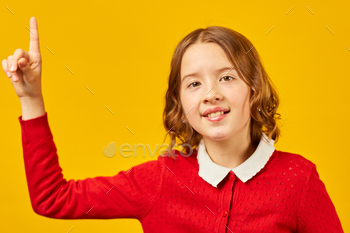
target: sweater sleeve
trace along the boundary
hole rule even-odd
[[[310,176],[301,205],[300,219],[299,224],[299,228],[298,232],[307,233],[322,233],[326,232],[333,233],[342,233],[344,232],[342,228],[340,220],[336,212],[335,206],[333,204],[324,184],[319,177],[315,164],[313,164]]]
[[[24,162],[28,188],[32,207],[35,213],[51,218],[70,219],[99,219],[122,218],[134,218],[141,219],[149,212],[153,205],[160,195],[163,179],[164,170],[163,157],[159,156],[157,160],[149,161],[132,167],[127,171],[121,171],[114,176],[101,176],[79,180],[67,180],[63,178],[62,170],[59,163],[57,151],[48,122],[47,113],[39,117],[27,120],[22,120],[22,115],[18,118],[20,122],[22,134],[22,141]]]

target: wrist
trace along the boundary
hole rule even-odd
[[[44,115],[45,113],[44,101],[42,96],[38,96],[40,97],[24,97],[20,98],[20,100],[22,108],[22,120],[26,120],[38,117]]]
[[[41,96],[37,96],[39,97],[24,97],[20,98],[20,102],[22,107],[28,107],[37,105],[42,104],[43,104],[43,97]]]

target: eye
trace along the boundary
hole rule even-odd
[[[234,78],[230,76],[223,76],[222,79],[227,78],[231,78],[230,80],[226,80],[229,81],[234,79]]]
[[[197,86],[193,86],[191,85],[194,84],[198,84],[200,82],[193,82],[187,86],[190,87],[192,87],[190,86],[195,87]]]

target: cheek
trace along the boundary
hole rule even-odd
[[[187,116],[185,117],[189,117],[190,113],[189,113],[186,115],[186,114],[192,107],[192,105],[191,98],[187,98],[189,97],[185,95],[182,95],[180,98],[182,108],[184,116],[185,115]]]
[[[231,97],[231,102],[234,108],[235,108],[240,112],[242,117],[250,116],[250,111],[249,94],[247,90],[243,89],[244,90],[240,89],[239,90],[235,92],[230,92],[232,93],[230,99]]]
[[[250,104],[249,100],[250,102],[249,97],[250,93],[246,93],[243,106],[244,110],[244,117],[249,118],[250,118]]]
[[[180,99],[182,104],[182,108],[185,114],[188,113],[188,115],[193,114],[194,110],[196,109],[199,102],[199,101],[195,94],[191,93],[193,94],[184,94],[180,96]]]
[[[244,110],[244,115],[246,118],[250,118],[250,109],[249,100],[247,99],[246,103],[245,101]]]

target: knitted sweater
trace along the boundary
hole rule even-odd
[[[305,232],[319,233],[330,232],[341,233],[343,230],[334,206],[327,192],[324,184],[320,179],[314,164],[300,155],[274,150],[263,168],[247,181],[243,182],[230,170],[228,175],[215,187],[199,176],[198,151],[194,150],[191,156],[183,156],[176,150],[172,151],[178,155],[176,159],[166,156],[160,156],[155,160],[146,162],[132,167],[126,171],[119,171],[115,176],[101,176],[79,180],[67,180],[63,178],[62,170],[59,165],[57,151],[48,122],[47,113],[34,119],[22,121],[22,115],[18,118],[21,123],[23,154],[28,187],[32,207],[35,213],[51,218],[70,219],[97,219],[120,218],[134,218],[139,220],[145,233],[168,232],[166,233],[207,232]]]

